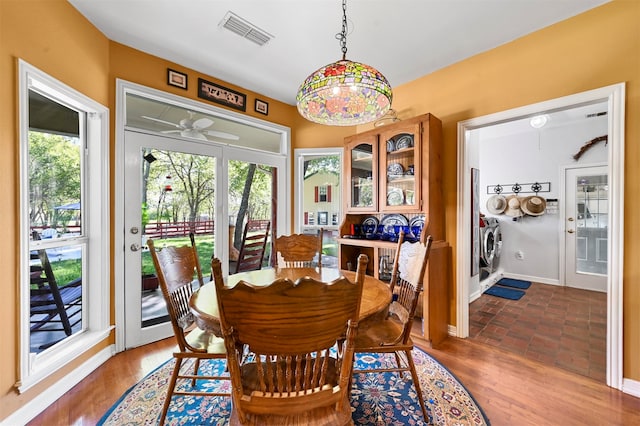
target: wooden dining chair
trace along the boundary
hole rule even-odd
[[[308,268],[317,266],[322,267],[322,252],[323,230],[322,227],[317,235],[307,234],[299,234],[283,235],[277,238],[275,242],[275,247],[278,267],[293,268]]]
[[[228,366],[232,382],[232,410],[230,418],[230,425],[339,425],[352,424],[348,390],[352,375],[353,341],[357,329],[362,292],[368,258],[360,254],[354,283],[342,276],[331,282],[322,282],[307,276],[294,282],[288,279],[279,279],[266,286],[256,286],[242,280],[232,287],[225,287],[219,260],[212,261],[221,325],[227,351]]]
[[[270,225],[270,220],[249,220],[245,226],[243,233],[242,243],[239,252],[238,259],[236,263],[235,273],[247,271],[257,270],[261,269],[266,248]]]
[[[191,234],[191,244],[183,246],[166,246],[161,249],[156,249],[154,241],[150,239],[147,242],[167,307],[178,346],[178,351],[174,352],[175,364],[169,384],[159,424],[164,424],[173,395],[222,396],[230,396],[230,392],[207,392],[194,389],[197,380],[230,380],[229,375],[209,375],[199,374],[200,361],[213,359],[226,360],[226,355],[223,339],[197,327],[189,306],[189,300],[194,290],[194,284],[201,287],[204,283],[193,234]],[[194,367],[191,374],[180,372],[184,360],[194,359]],[[191,379],[191,387],[184,390],[175,390],[179,380]]]
[[[411,352],[414,346],[411,337],[411,331],[419,296],[422,292],[424,276],[433,238],[429,236],[422,241],[414,243],[404,242],[404,233],[400,232],[395,255],[390,286],[392,293],[392,300],[386,318],[369,326],[358,333],[355,340],[355,350],[356,356],[360,353],[394,353],[395,365],[383,365],[377,368],[354,370],[354,374],[360,374],[374,372],[397,372],[404,376],[404,371],[410,371],[425,421],[429,419],[426,409],[419,380]]]

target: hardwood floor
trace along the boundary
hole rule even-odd
[[[450,337],[437,349],[424,349],[454,373],[473,395],[494,426],[559,425],[565,426],[580,425],[640,425],[640,399],[612,389],[593,379],[540,363],[485,344]],[[94,425],[119,397],[131,386],[170,357],[175,344],[173,338],[117,354],[33,420],[29,425],[53,426],[58,425]]]

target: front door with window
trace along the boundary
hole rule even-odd
[[[606,166],[566,169],[565,180],[566,203],[565,210],[565,240],[566,254],[565,277],[566,285],[570,287],[606,292],[608,267],[608,211],[609,191],[607,170]]]

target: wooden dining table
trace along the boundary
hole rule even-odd
[[[333,268],[321,267],[323,268],[271,268],[239,273],[228,276],[225,280],[225,284],[230,287],[242,280],[257,286],[268,285],[278,279],[286,278],[293,281],[306,276],[325,282],[330,282],[343,275],[351,281],[355,281],[355,272]],[[212,281],[205,284],[194,292],[191,297],[189,303],[190,308],[195,318],[196,323],[200,328],[221,336],[216,290],[214,281]],[[384,312],[390,303],[392,298],[388,284],[366,274],[364,282],[359,318],[361,322]]]

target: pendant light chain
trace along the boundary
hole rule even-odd
[[[340,42],[341,48],[343,55],[343,60],[346,60],[347,48],[346,44],[347,34],[347,29],[346,6],[346,0],[342,0],[343,17],[342,24],[342,32],[337,34],[336,33],[336,37]]]

